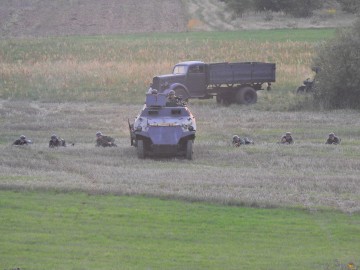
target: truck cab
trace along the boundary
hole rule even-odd
[[[179,63],[174,66],[172,74],[157,76],[153,78],[152,88],[156,89],[160,92],[164,92],[168,89],[171,89],[175,91],[177,96],[184,98],[182,99],[195,98],[203,98],[207,96],[206,92],[207,82],[207,66],[204,62],[198,61],[188,61]]]

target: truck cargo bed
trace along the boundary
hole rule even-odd
[[[244,62],[242,63],[214,63],[208,64],[208,71],[209,69],[208,78],[208,85],[234,84],[255,83],[275,82],[275,77],[276,67],[274,63],[250,62]]]

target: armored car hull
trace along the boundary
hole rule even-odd
[[[147,156],[183,156],[190,160],[193,158],[193,144],[195,139],[196,127],[196,123],[195,118],[185,104],[171,104],[167,103],[166,94],[146,94],[146,102],[142,110],[133,123],[129,123],[131,145],[137,148],[137,154],[139,158],[144,158]]]

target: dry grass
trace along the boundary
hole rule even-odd
[[[304,79],[312,75],[310,69],[312,57],[316,44],[311,42],[297,41],[262,42],[258,40],[211,40],[205,39],[199,40],[192,36],[183,40],[179,38],[143,39],[123,40],[110,38],[106,39],[82,40],[61,38],[44,40],[4,41],[0,43],[0,75],[2,79],[0,83],[0,98],[7,99],[52,101],[107,101],[128,104],[138,103],[143,100],[143,95],[151,81],[153,76],[160,74],[168,74],[175,63],[186,60],[201,60],[208,62],[264,61],[277,63],[277,82],[273,86],[275,93],[293,92]],[[217,38],[215,34],[207,37]]]
[[[194,148],[195,154],[194,161],[173,158],[137,160],[136,150],[129,145],[127,125],[127,118],[133,118],[138,112],[141,105],[126,105],[89,103],[46,103],[1,101],[0,106],[1,153],[0,162],[0,189],[55,189],[61,191],[83,190],[90,193],[135,194],[183,199],[193,201],[199,200],[226,204],[247,205],[266,207],[280,206],[287,207],[303,207],[311,209],[328,208],[339,209],[346,212],[360,211],[360,195],[359,174],[360,148],[359,113],[354,111],[322,112],[275,112],[271,113],[256,110],[252,107],[217,107],[213,105],[192,104],[191,108],[198,120],[198,131]],[[94,148],[95,132],[98,130],[115,137],[119,148]],[[56,133],[70,142],[74,142],[76,146],[60,149],[48,149],[47,143],[52,133]],[[257,143],[253,146],[232,148],[229,143],[233,134],[252,137]],[[292,131],[296,142],[294,146],[283,146],[276,144],[281,134],[288,130]],[[10,145],[22,133],[33,139],[34,144],[29,147],[14,147]],[[343,140],[340,146],[323,145],[329,131],[335,131]]]

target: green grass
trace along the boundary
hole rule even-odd
[[[6,39],[0,40],[0,55],[4,62],[11,63],[15,62],[20,63],[28,61],[55,61],[72,57],[82,61],[86,61],[97,59],[104,61],[120,61],[127,60],[130,54],[136,57],[135,53],[143,49],[151,51],[156,48],[156,56],[160,56],[157,51],[169,50],[169,45],[184,49],[189,46],[201,46],[209,42],[216,47],[219,42],[229,42],[242,41],[263,43],[264,42],[320,42],[332,38],[335,33],[335,29],[330,28],[328,29],[287,29],[232,31],[224,32],[198,32],[176,33],[160,33],[138,34],[111,36],[81,36],[57,37],[34,39],[30,38],[24,39]],[[140,57],[133,59],[140,63],[149,59],[164,60],[164,58],[153,58],[150,53],[147,58]]]
[[[360,246],[360,218],[359,214],[349,215],[333,211],[319,211],[311,212],[293,209],[255,209],[161,200],[140,197],[112,196],[91,196],[81,193],[71,193],[65,194],[0,191],[0,202],[1,216],[0,247],[2,251],[0,262],[2,269],[11,269],[17,267],[23,269],[191,269],[335,269],[335,259],[344,265],[350,261],[358,263]]]

